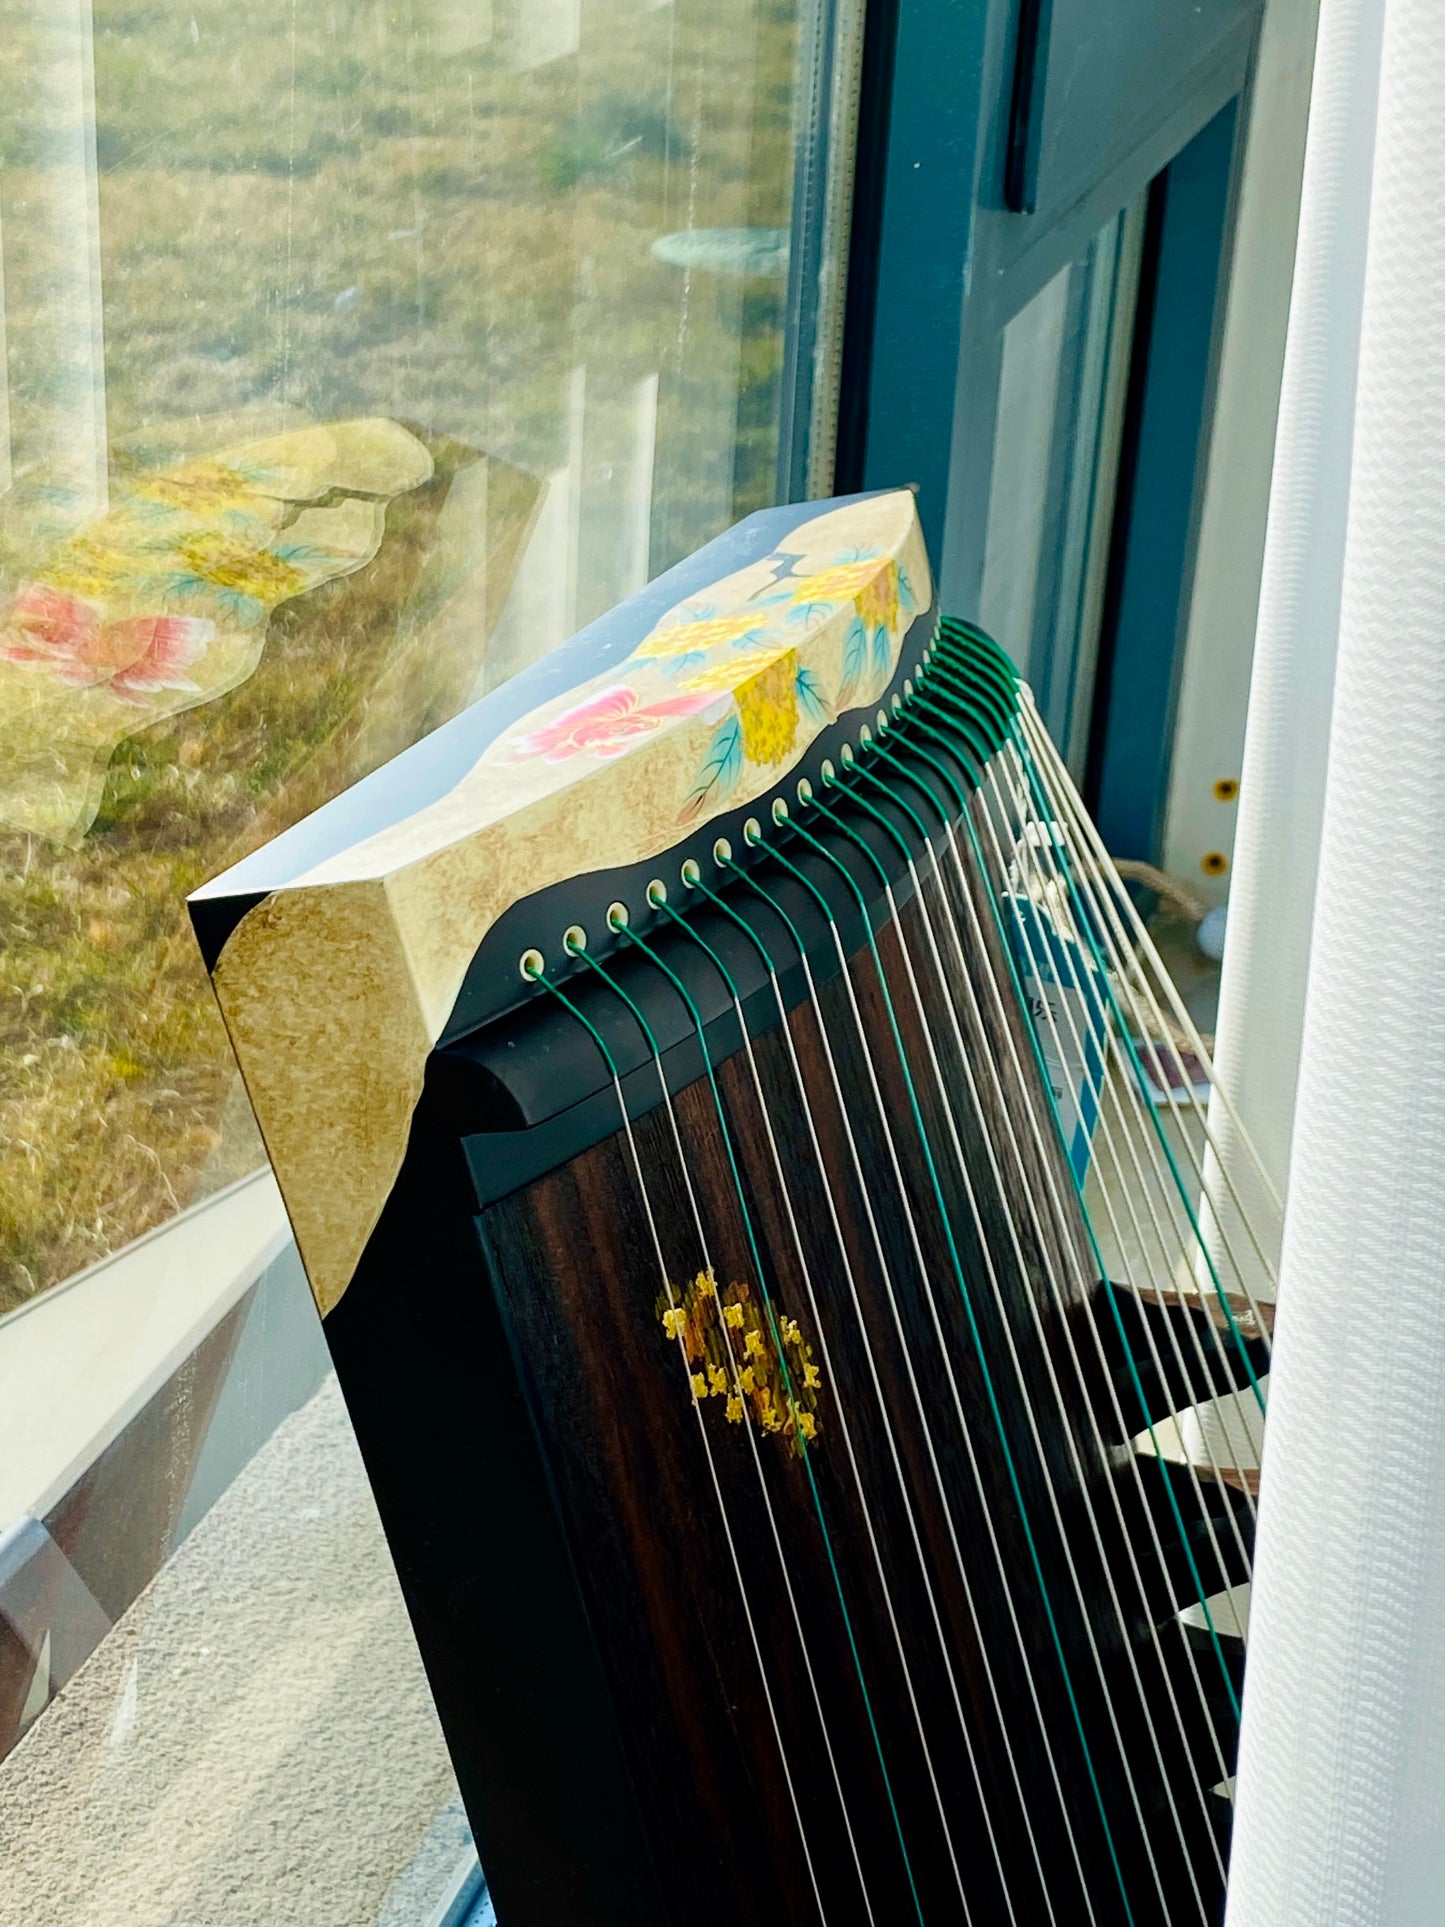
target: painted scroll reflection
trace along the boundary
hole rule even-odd
[[[109,513],[50,541],[5,546],[0,630],[0,923],[10,936],[0,955],[11,1080],[0,1105],[0,1135],[25,1150],[7,1166],[2,1309],[91,1261],[261,1163],[260,1141],[184,921],[184,894],[455,713],[475,687],[543,497],[539,480],[458,440],[375,417],[317,424],[298,411],[260,405],[216,420],[159,425],[114,445]]]

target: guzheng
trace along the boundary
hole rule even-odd
[[[892,492],[757,514],[194,897],[191,911],[320,1307],[503,1927],[553,1923],[1134,1923],[1215,1922],[1221,1912],[1270,1323],[1269,1242],[1232,1207],[1227,1164],[1211,1155],[1208,1056],[1006,655],[974,627],[939,616],[911,493]]]

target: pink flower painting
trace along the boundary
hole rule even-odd
[[[569,708],[531,733],[509,739],[506,746],[512,761],[542,757],[549,763],[560,763],[583,753],[611,759],[622,754],[636,738],[653,732],[668,720],[691,715],[719,702],[716,692],[696,691],[642,703],[632,687],[616,684]]]
[[[20,588],[0,617],[0,659],[45,670],[58,680],[79,687],[106,684],[110,692],[128,702],[138,702],[157,689],[195,689],[185,672],[199,659],[216,630],[210,618],[151,615],[106,622],[89,602],[33,582]]]

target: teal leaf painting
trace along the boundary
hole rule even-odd
[[[889,632],[886,625],[880,624],[874,631],[872,637],[872,659],[875,672],[884,674],[890,665],[891,655],[891,648]]]
[[[869,648],[868,636],[861,618],[855,616],[843,638],[843,672],[838,697],[839,709],[844,708],[855,699],[866,672]]]
[[[683,654],[657,659],[656,665],[663,675],[673,679],[686,672],[690,673],[700,667],[707,659],[707,650],[696,650]]]
[[[823,724],[831,719],[820,680],[815,671],[805,666],[799,666],[795,680],[795,687],[801,712],[810,721],[816,724]]]
[[[916,612],[917,603],[911,581],[905,568],[899,563],[896,570],[900,608],[905,615],[911,615]]]
[[[723,721],[715,732],[695,785],[679,814],[678,822],[696,821],[708,808],[717,807],[735,788],[741,776],[744,761],[741,720],[734,710]]]

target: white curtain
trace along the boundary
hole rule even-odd
[[[1209,1123],[1234,1191],[1223,1189],[1211,1154],[1204,1190],[1219,1203],[1229,1248],[1251,1262],[1255,1246],[1234,1220],[1242,1206],[1264,1243],[1275,1242],[1286,1185],[1322,816],[1348,506],[1384,0],[1321,0],[1295,266],[1253,660],[1215,1056],[1233,1111],[1215,1101]],[[1258,1265],[1249,1282],[1256,1298],[1274,1298],[1273,1285]],[[1235,1117],[1244,1123],[1264,1168],[1263,1176],[1240,1141]],[[1205,1231],[1219,1256],[1225,1246],[1205,1214]]]
[[[1225,1068],[1272,1079],[1272,1099],[1287,1117],[1305,937],[1309,943],[1237,1794],[1228,1927],[1436,1927],[1445,1917],[1445,1024],[1440,983],[1445,964],[1445,0],[1323,0],[1300,251],[1267,561],[1260,664],[1253,687],[1223,1039]],[[1319,727],[1333,673],[1327,766]]]

